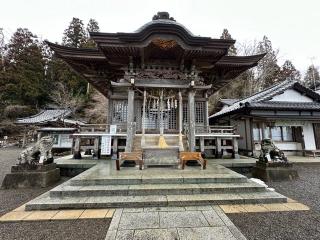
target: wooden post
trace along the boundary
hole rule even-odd
[[[111,159],[118,159],[118,137],[114,136],[113,137],[113,142],[112,151],[112,155]]]
[[[264,121],[263,123],[262,121],[261,126],[262,132],[261,130],[262,134],[262,140],[265,139],[266,135],[265,137],[265,129],[266,127]]]
[[[206,92],[204,98],[205,96],[205,100],[206,98],[205,103],[204,118],[204,122],[207,132],[208,130],[209,123],[209,119],[208,106],[209,108],[208,101],[208,97]]]
[[[143,105],[142,120],[142,134],[141,143],[141,147],[144,147],[145,145],[145,118],[146,108],[145,110],[146,106],[146,90],[144,90],[143,99]]]
[[[200,149],[201,153],[204,153],[205,148],[204,147],[204,137],[200,137]]]
[[[217,137],[216,140],[216,158],[220,158],[221,156],[221,138]]]
[[[95,137],[94,140],[94,147],[93,152],[94,150],[93,158],[95,159],[99,159],[99,137]]]
[[[76,137],[75,142],[74,151],[73,158],[76,159],[81,159],[80,145],[80,141],[81,141],[80,137]]]
[[[233,139],[232,137],[233,152],[233,158],[238,159],[240,158],[238,152],[238,140],[235,136]]]
[[[183,103],[182,94],[180,90],[179,91],[179,149],[180,151],[184,151],[183,141],[182,140],[183,124]]]
[[[125,150],[126,152],[130,152],[132,151],[133,133],[134,112],[134,90],[132,89],[128,89],[128,98],[127,117],[127,133],[126,146]]]
[[[163,100],[163,90],[161,90],[160,99],[160,104],[159,102],[160,106],[160,135],[163,135],[164,133],[164,126],[163,111],[164,107]]]
[[[189,150],[192,152],[196,151],[195,150],[195,92],[194,90],[190,90],[188,94],[188,98],[189,116],[189,139],[188,137],[189,143]]]

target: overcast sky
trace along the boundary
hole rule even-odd
[[[234,39],[240,42],[260,41],[265,34],[272,42],[274,47],[279,49],[280,64],[287,59],[291,60],[297,68],[303,72],[311,63],[311,57],[316,66],[320,66],[320,0],[314,0],[211,0],[125,0],[15,0],[1,0],[0,9],[0,27],[4,28],[6,39],[19,27],[26,27],[43,39],[61,42],[63,32],[73,17],[77,17],[83,20],[85,25],[90,18],[96,19],[99,23],[101,32],[132,32],[151,19],[154,14],[159,11],[167,11],[179,22],[183,24],[192,32],[197,35],[219,38],[223,28],[227,28]]]

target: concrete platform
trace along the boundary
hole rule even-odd
[[[271,191],[260,185],[249,180],[244,176],[222,166],[217,164],[209,163],[206,170],[201,170],[197,167],[188,167],[184,170],[173,168],[148,168],[143,170],[139,170],[135,167],[125,167],[120,171],[116,171],[115,161],[102,161],[88,170],[26,204],[26,210],[48,210],[65,209],[100,208],[155,207],[224,204],[263,203],[279,203],[286,202],[286,197]]]

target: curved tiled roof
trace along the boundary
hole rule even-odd
[[[23,118],[18,118],[16,122],[16,123],[21,124],[36,124],[45,123],[50,121],[54,121],[60,119],[60,118],[64,118],[70,115],[71,113],[71,111],[70,110],[62,109],[46,109],[48,110],[44,110],[37,114],[29,117]]]

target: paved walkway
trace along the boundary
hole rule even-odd
[[[106,240],[152,240],[150,239],[174,240],[178,239],[183,240],[221,240],[244,240],[246,239],[224,213],[219,206],[191,206],[189,207],[170,207],[148,208],[133,208],[117,209],[114,215],[108,231],[107,233]]]

